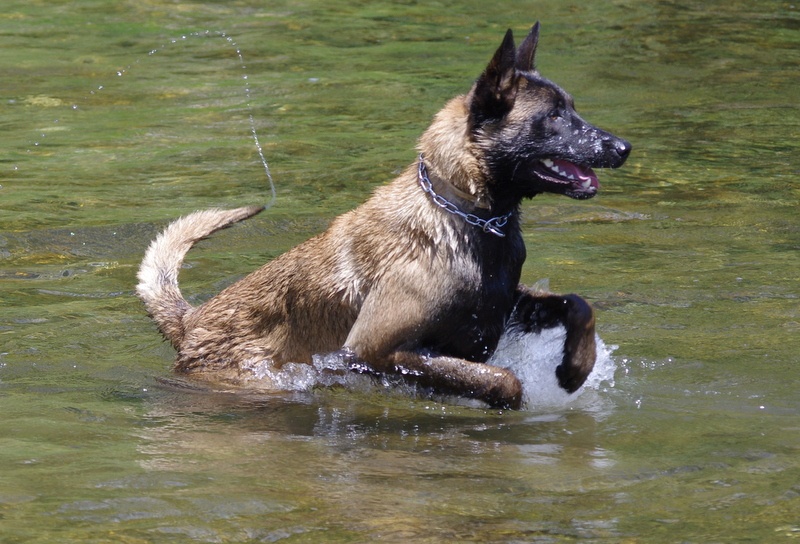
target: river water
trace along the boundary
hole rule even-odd
[[[213,2],[123,1],[26,2],[7,0],[0,16],[0,528],[3,542],[731,542],[779,542],[800,539],[800,341],[800,184],[800,16],[796,3],[771,1],[505,2],[486,7],[485,2]],[[325,227],[332,217],[355,206],[415,158],[413,143],[445,100],[469,88],[510,26],[520,38],[537,18],[542,24],[538,61],[540,71],[570,91],[585,118],[632,141],[635,150],[623,169],[600,173],[601,193],[589,202],[544,195],[524,204],[524,227],[528,253],[524,282],[547,281],[552,291],[581,293],[597,308],[598,331],[605,344],[603,375],[570,402],[504,413],[366,388],[317,389],[264,396],[189,391],[169,373],[172,356],[133,295],[136,267],[148,242],[169,220],[196,209],[269,202],[271,188],[252,137],[254,127],[276,184],[277,199],[268,213],[215,236],[191,252],[181,277],[183,292],[195,303]]]

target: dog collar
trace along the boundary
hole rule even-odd
[[[419,154],[418,180],[422,190],[430,196],[433,202],[447,212],[460,217],[469,224],[478,227],[485,232],[493,234],[499,237],[505,237],[503,230],[513,212],[500,216],[493,217],[487,220],[470,213],[466,213],[460,210],[457,205],[448,200],[434,191],[433,187],[426,168],[423,154]]]

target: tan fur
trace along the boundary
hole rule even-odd
[[[487,190],[486,174],[481,167],[483,160],[482,151],[471,141],[466,138],[469,130],[467,125],[469,96],[460,96],[453,99],[436,115],[432,124],[421,138],[418,148],[434,167],[430,168],[432,177],[444,180],[457,189],[472,196],[476,207],[491,205]]]

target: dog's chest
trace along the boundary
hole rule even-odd
[[[435,334],[438,340],[437,351],[475,361],[485,361],[493,352],[502,333],[505,322],[512,309],[524,255],[524,246],[521,250],[510,240],[508,245],[496,244],[491,248],[472,247],[457,260],[453,271],[454,291],[441,309],[440,326]]]

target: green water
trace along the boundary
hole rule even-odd
[[[791,2],[501,2],[307,2],[8,1],[0,14],[0,526],[2,542],[723,542],[779,542],[800,539],[800,398],[798,394],[800,311],[800,92],[800,12]],[[195,209],[268,201],[270,188],[250,134],[250,113],[278,188],[275,207],[248,223],[217,235],[190,253],[181,286],[195,303],[315,232],[414,159],[413,142],[446,99],[469,88],[510,25],[520,36],[535,19],[543,21],[538,67],[573,94],[584,117],[632,141],[635,150],[623,170],[601,173],[601,194],[588,202],[547,195],[525,204],[526,283],[548,278],[553,291],[581,293],[597,307],[599,335],[614,346],[615,379],[563,409],[501,413],[371,392],[335,390],[261,398],[192,393],[164,385],[173,356],[132,294],[139,258],[150,239],[171,219]]]

